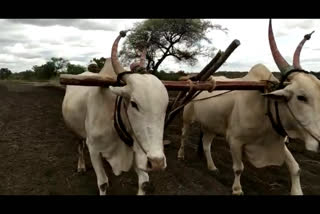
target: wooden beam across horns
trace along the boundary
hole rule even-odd
[[[195,90],[199,91],[224,90],[258,90],[263,91],[267,87],[267,83],[264,81],[217,81],[213,83],[212,81],[162,81],[165,86],[167,90],[178,91],[189,91],[191,87]],[[68,85],[91,86],[98,86],[102,87],[115,86],[123,86],[126,84],[123,82],[117,83],[116,79],[109,77],[105,77],[96,75],[92,76],[61,74],[60,77],[60,83],[63,85]]]
[[[61,74],[60,77],[60,84],[65,85],[69,85],[88,86],[98,86],[102,87],[115,86],[123,86],[126,84],[122,82],[118,83],[117,83],[116,79],[112,78],[112,77],[96,75],[81,75],[65,74]]]

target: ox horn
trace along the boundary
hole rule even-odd
[[[314,31],[309,34],[306,34],[304,37],[304,38],[300,43],[296,49],[295,53],[294,54],[293,64],[294,68],[298,69],[302,69],[302,67],[300,65],[300,55],[302,48],[306,41],[310,39],[312,34],[316,31]]]
[[[277,47],[274,36],[272,26],[271,20],[270,18],[269,25],[269,30],[268,32],[269,42],[271,50],[274,60],[282,74],[283,75],[292,68],[282,56]]]
[[[151,38],[151,32],[148,32],[148,38],[143,50],[141,54],[140,61],[140,63],[136,62],[135,62],[130,65],[130,69],[133,71],[134,70],[138,67],[144,68],[145,66],[146,56],[148,44]]]
[[[125,70],[120,63],[117,55],[118,51],[118,44],[121,38],[126,36],[126,34],[129,30],[125,31],[120,31],[120,33],[119,35],[114,42],[112,47],[111,58],[112,65],[114,70],[116,74],[119,74],[125,71]]]

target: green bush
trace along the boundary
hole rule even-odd
[[[80,65],[76,65],[69,63],[67,66],[67,74],[79,74],[85,72],[85,67],[84,67]]]
[[[0,71],[0,79],[8,79],[8,77],[13,73],[7,68],[1,68]]]
[[[170,71],[172,72],[166,73],[165,71],[161,70],[160,72],[156,72],[155,75],[156,76],[161,80],[169,80],[174,81],[178,80],[181,76],[185,76],[186,74],[183,72],[175,72],[177,73]]]

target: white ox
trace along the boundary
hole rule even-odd
[[[318,147],[320,127],[320,81],[313,75],[302,72],[290,72],[285,80],[289,81],[289,85],[281,89],[276,90],[270,93],[264,94],[258,91],[243,91],[237,90],[226,93],[223,91],[203,92],[184,108],[181,144],[178,154],[178,158],[184,159],[184,145],[188,129],[191,123],[196,121],[200,123],[201,129],[203,131],[202,144],[207,162],[208,169],[213,171],[217,170],[210,152],[212,140],[218,135],[224,136],[230,147],[233,163],[233,169],[235,177],[231,192],[236,195],[243,194],[242,188],[240,182],[240,177],[244,167],[242,161],[242,150],[253,165],[258,168],[270,165],[282,165],[284,161],[288,168],[291,176],[291,195],[299,195],[303,194],[300,183],[300,169],[298,164],[284,143],[285,138],[275,131],[268,116],[266,115],[268,98],[272,105],[271,110],[274,120],[276,117],[274,102],[278,101],[280,120],[284,129],[290,138],[297,138],[305,141],[306,150],[317,151]],[[288,65],[277,49],[274,39],[270,19],[269,30],[269,41],[273,57],[283,75],[291,69],[296,69],[301,70],[299,59],[301,49],[305,41],[310,38],[310,34],[305,36],[305,38],[298,47],[295,53],[293,67]],[[263,64],[258,64],[253,67],[244,78],[230,79],[223,77],[211,77],[217,80],[257,81],[264,80],[278,81]],[[222,95],[210,98],[218,94]]]
[[[139,186],[138,195],[145,194],[145,185],[149,180],[148,171],[157,170],[164,170],[166,167],[166,158],[163,149],[163,131],[165,115],[168,102],[168,97],[167,90],[159,79],[152,75],[133,73],[124,75],[121,79],[127,84],[122,87],[96,87],[74,86],[67,86],[66,93],[63,101],[62,110],[65,122],[77,135],[86,140],[92,164],[96,174],[100,195],[105,195],[109,184],[107,175],[104,169],[102,158],[106,159],[111,166],[115,175],[120,175],[122,171],[127,171],[133,166],[138,176],[138,180]],[[122,31],[113,44],[111,59],[107,59],[101,72],[97,74],[86,72],[80,75],[94,75],[111,76],[115,77],[124,71],[119,62],[117,56],[117,46],[120,38],[126,36]],[[114,117],[115,101],[117,96],[121,96],[123,100],[121,111],[122,118],[128,132],[134,140],[133,147],[127,146],[120,138],[114,127]],[[83,154],[79,156],[78,169],[85,169]]]

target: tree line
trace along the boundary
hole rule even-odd
[[[7,68],[0,68],[0,79],[5,80],[3,79],[20,80],[48,80],[52,79],[57,78],[59,74],[79,74],[84,72],[87,70],[91,72],[98,73],[102,68],[106,59],[105,57],[97,58],[93,58],[90,62],[89,66],[87,67],[70,63],[68,59],[53,57],[44,64],[40,65],[36,65],[32,67],[32,69],[16,73],[13,72]]]
[[[159,66],[167,59],[171,57],[178,63],[185,63],[191,66],[196,64],[198,56],[202,56],[213,57],[217,50],[212,43],[206,34],[211,30],[217,30],[228,34],[228,29],[218,24],[213,24],[209,21],[198,19],[148,19],[144,21],[136,23],[124,40],[122,47],[119,52],[121,63],[129,65],[134,60],[139,59],[144,49],[146,48],[146,69],[151,73],[163,80],[176,80],[187,74],[183,71],[173,72],[174,71],[167,72],[159,70]],[[93,58],[87,68],[83,66],[73,64],[63,58],[52,57],[49,61],[40,66],[36,65],[30,70],[23,71],[18,73],[13,73],[7,68],[0,68],[0,79],[13,79],[36,80],[48,80],[56,77],[60,74],[80,74],[87,70],[96,73],[101,70],[106,60],[104,57],[98,58]],[[219,72],[214,75],[223,75],[230,78],[237,78],[246,75],[246,72],[228,72]],[[320,76],[317,72],[312,72],[319,78]],[[278,73],[275,73],[276,77],[280,77]]]
[[[197,61],[197,57],[202,55],[209,56],[214,55],[215,47],[208,45],[202,45],[205,40],[209,45],[211,42],[207,36],[207,32],[213,29],[227,32],[227,29],[219,25],[212,24],[211,22],[199,19],[149,19],[135,24],[130,33],[125,39],[122,47],[119,53],[121,62],[125,64],[129,64],[134,60],[140,57],[143,49],[147,47],[146,58],[146,69],[153,74],[162,78],[177,78],[177,74],[173,72],[168,74],[163,71],[158,71],[159,66],[170,56],[178,62],[183,62],[193,66]],[[28,70],[17,73],[13,73],[7,69],[1,71],[0,79],[5,79],[9,78],[13,79],[40,80],[46,80],[57,77],[60,73],[77,74],[84,72],[86,69],[93,72],[97,72],[104,66],[105,58],[95,59],[91,60],[92,63],[86,68],[80,65],[71,64],[67,59],[53,57],[44,64],[39,66],[37,65],[33,66],[31,70]]]

